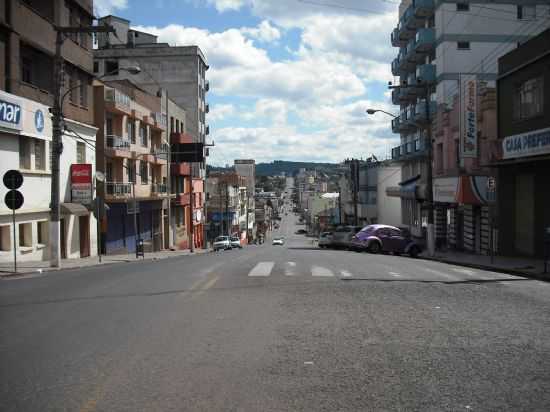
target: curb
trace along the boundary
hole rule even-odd
[[[518,270],[514,269],[510,269],[482,264],[472,263],[454,260],[443,258],[423,256],[418,256],[419,259],[435,261],[442,263],[450,264],[477,269],[518,276],[526,278],[535,279],[543,281],[550,281],[550,274],[536,273],[531,273]]]
[[[77,270],[81,269],[115,265],[122,264],[148,262],[159,260],[171,259],[186,256],[192,256],[210,253],[213,251],[209,249],[203,252],[200,248],[201,252],[198,252],[175,255],[169,255],[161,257],[153,257],[142,259],[122,259],[118,261],[99,263],[99,262],[87,265],[78,265],[69,267],[51,268],[37,268],[33,270],[15,273],[11,272],[0,273],[0,279],[24,276],[40,274],[44,274],[48,272],[59,272],[71,270]]]

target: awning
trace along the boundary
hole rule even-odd
[[[400,188],[399,193],[399,197],[409,199],[414,199],[418,198],[417,193],[418,182],[422,175],[418,174],[418,175],[414,176],[399,183]]]
[[[61,214],[65,215],[86,216],[90,213],[88,209],[83,205],[79,203],[61,203],[60,206],[60,210]]]
[[[464,204],[479,205],[483,205],[489,203],[490,194],[487,189],[488,176],[461,176],[438,178],[434,179],[433,191],[435,202]]]

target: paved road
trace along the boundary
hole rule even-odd
[[[550,411],[550,284],[520,278],[403,257],[320,250],[307,237],[294,235],[296,216],[286,215],[279,231],[288,238],[284,247],[267,244],[231,251],[159,261],[52,273],[43,276],[0,281],[0,411],[257,411]]]

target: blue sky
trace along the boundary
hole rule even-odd
[[[207,97],[211,111],[207,118],[216,147],[211,153],[210,162],[214,164],[232,163],[235,158],[254,158],[258,161],[285,160],[328,161],[338,162],[348,157],[386,156],[391,148],[398,143],[398,136],[391,133],[389,117],[379,114],[367,117],[365,109],[373,107],[395,112],[388,98],[387,83],[391,79],[390,64],[396,53],[389,43],[389,34],[397,20],[397,5],[387,0],[286,0],[95,0],[96,15],[113,14],[130,20],[132,26],[158,35],[160,40],[175,45],[199,44],[211,65],[207,75],[211,83],[211,90]]]

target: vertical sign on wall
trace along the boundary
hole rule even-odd
[[[80,203],[86,205],[90,205],[92,202],[92,164],[71,164],[71,201],[74,203]]]
[[[462,158],[473,158],[477,157],[477,107],[477,80],[475,75],[463,75],[461,74],[459,78],[460,88],[460,152]]]

